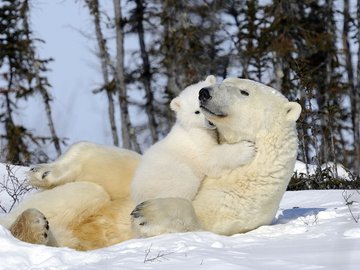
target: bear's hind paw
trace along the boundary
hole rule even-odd
[[[46,218],[41,212],[36,209],[27,209],[17,218],[10,228],[10,232],[17,238],[22,241],[35,244],[41,244],[46,245],[49,241],[49,223]]]

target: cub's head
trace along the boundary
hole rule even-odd
[[[199,91],[204,88],[216,84],[216,79],[214,75],[209,75],[206,80],[186,87],[180,94],[180,95],[173,99],[170,104],[170,108],[177,113],[176,114],[177,122],[181,124],[184,128],[209,128],[214,129],[215,127],[210,125],[206,120],[203,114],[200,109],[199,98],[198,100]]]
[[[276,90],[263,84],[251,80],[234,78],[227,78],[220,84],[202,88],[199,93],[200,107],[206,118],[216,126],[221,136],[229,143],[241,140],[248,140],[255,141],[256,135],[271,132],[274,128],[279,129],[285,128],[288,126],[294,126],[301,113],[301,108],[299,104],[294,102],[290,102],[281,94]]]

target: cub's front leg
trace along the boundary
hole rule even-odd
[[[197,231],[201,230],[201,226],[197,218],[193,207],[190,201],[182,198],[159,198],[146,201],[138,205],[131,213],[131,221],[133,233],[137,237],[149,237],[167,233]]]
[[[257,152],[256,146],[253,142],[247,141],[240,141],[239,143],[233,144],[220,144],[212,148],[207,157],[205,166],[207,169],[206,175],[210,177],[219,177],[227,172],[227,171],[235,169],[240,166],[250,163],[254,158]]]

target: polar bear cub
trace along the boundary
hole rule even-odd
[[[204,177],[206,176],[217,177],[226,170],[231,170],[241,165],[249,163],[253,159],[256,152],[254,144],[248,141],[242,141],[236,144],[218,144],[217,128],[207,121],[200,110],[198,96],[201,89],[212,85],[216,83],[215,77],[211,75],[206,78],[206,80],[190,86],[184,89],[179,96],[173,99],[170,104],[171,109],[176,112],[176,122],[167,136],[162,140],[156,143],[145,152],[135,173],[131,186],[131,195],[135,203],[140,203],[150,199],[172,197],[176,197],[191,200],[194,198]]]

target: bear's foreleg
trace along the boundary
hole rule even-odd
[[[146,201],[138,205],[131,213],[131,223],[133,232],[136,237],[149,237],[166,233],[197,231],[201,230],[201,226],[198,220],[193,207],[190,201],[182,198],[159,198]]]

